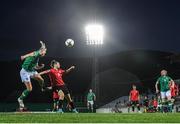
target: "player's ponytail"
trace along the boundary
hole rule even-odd
[[[40,41],[41,46],[40,50],[45,49],[47,49],[45,43],[42,42],[44,41]]]
[[[50,66],[52,68],[54,68],[54,64],[58,63],[57,62],[56,60],[52,60]]]

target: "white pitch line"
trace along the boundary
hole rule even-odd
[[[56,113],[58,112],[49,112],[43,111],[45,112],[41,111],[29,111],[27,112],[0,112],[0,114],[21,114],[26,113],[24,114],[29,113],[38,113],[36,114],[40,113],[38,114],[46,113],[50,114],[53,113],[51,114]]]

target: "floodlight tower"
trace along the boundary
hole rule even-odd
[[[102,25],[94,24],[90,24],[85,27],[86,39],[86,44],[92,46],[94,48],[93,51],[93,62],[92,67],[93,65],[92,70],[93,70],[92,73],[92,89],[93,89],[95,93],[97,98],[96,101],[98,107],[99,95],[99,77],[97,73],[98,73],[98,61],[97,52],[96,54],[98,46],[102,46],[103,44],[104,30]]]

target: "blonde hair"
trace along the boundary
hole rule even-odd
[[[55,60],[52,60],[50,64],[51,68],[54,68],[54,64],[55,64],[59,63]]]

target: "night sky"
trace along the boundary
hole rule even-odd
[[[47,45],[48,51],[47,56],[52,57],[89,57],[91,52],[91,48],[85,44],[85,36],[84,27],[89,23],[96,22],[102,24],[105,29],[104,45],[97,51],[104,55],[115,53],[126,50],[146,49],[151,50],[156,50],[172,52],[180,52],[180,0],[2,0],[0,3],[0,55],[0,60],[11,60],[18,59],[21,55],[39,48],[39,40],[43,40]],[[72,38],[75,42],[74,48],[65,48],[64,41],[68,38]]]

